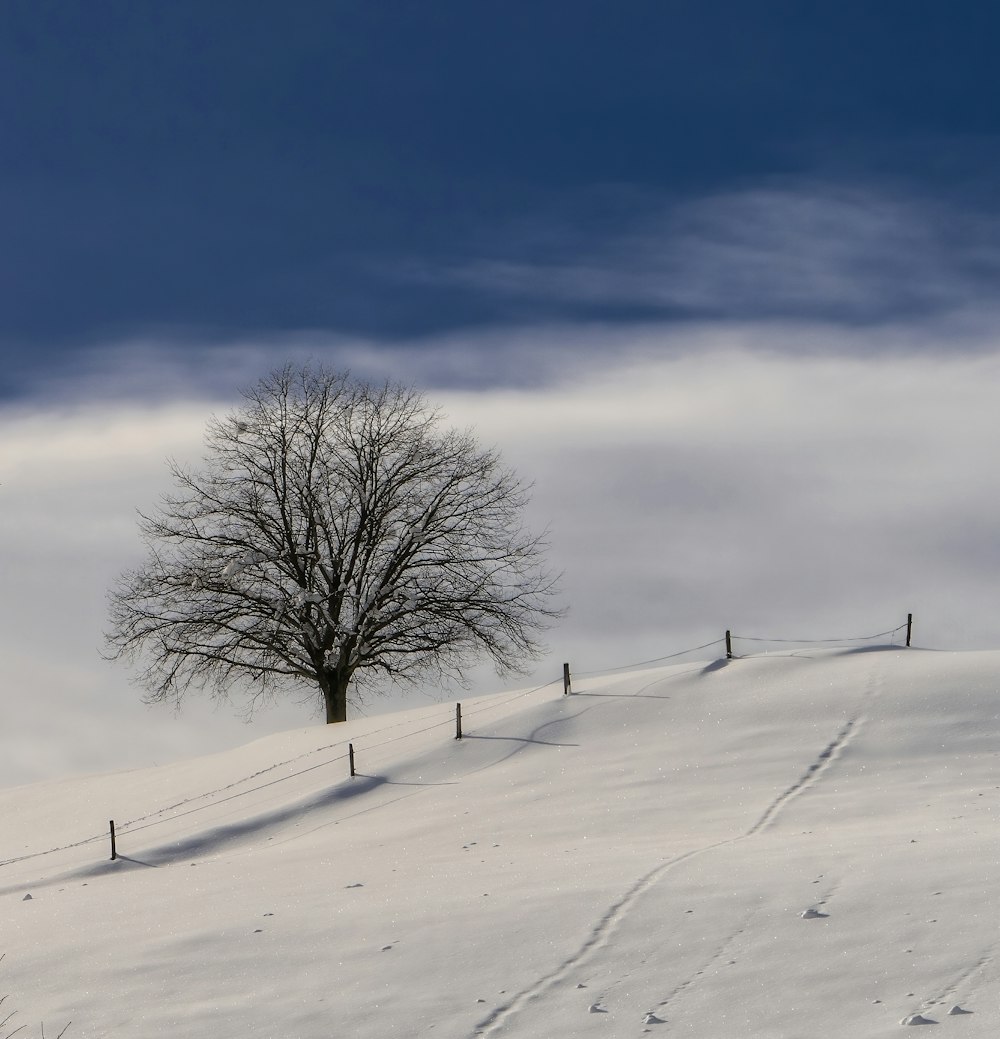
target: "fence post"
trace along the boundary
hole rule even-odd
[[[111,853],[111,860],[113,861],[117,859],[115,824],[112,819],[109,823],[110,831]]]
[[[732,659],[733,654],[732,650],[731,633],[728,629],[725,633],[726,655],[727,659]]]
[[[907,623],[906,647],[910,647],[911,643],[912,625],[913,618],[913,614],[909,612]]]
[[[350,776],[353,777],[356,775],[355,764],[355,755],[353,745],[353,743],[349,743],[349,760]]]
[[[570,666],[568,662],[563,664],[563,673],[564,695],[568,695],[571,694],[571,687]]]
[[[462,726],[461,707],[461,703],[456,703],[456,734],[455,739],[462,739]]]

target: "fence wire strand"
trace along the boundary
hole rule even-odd
[[[835,639],[802,639],[770,638],[739,635],[735,633],[731,633],[731,640],[736,640],[775,644],[818,645],[869,641],[888,636],[893,636],[907,627],[906,622],[893,629],[866,636],[858,636]]]
[[[373,743],[363,743],[367,738],[375,737],[405,725],[401,721],[381,727],[368,734],[333,742],[269,766],[217,789],[193,796],[116,826],[118,832],[137,833],[163,823],[180,819],[212,807],[216,807],[248,795],[348,759],[348,744],[352,743],[365,751],[370,751],[455,724],[450,717]],[[730,639],[748,642],[793,645],[819,645],[869,641],[887,636],[894,636],[909,626],[906,622],[892,629],[867,636],[858,636],[841,639],[788,639],[730,634]],[[701,645],[646,660],[598,670],[575,672],[574,677],[594,677],[656,665],[723,644],[726,639],[717,639]],[[344,748],[343,752],[320,762],[220,798],[216,796],[278,769],[335,748]],[[517,691],[505,697],[491,696],[466,713],[467,718],[506,706],[562,682],[563,675],[530,689]],[[1,867],[70,850],[107,839],[107,833],[100,833],[58,847],[0,860]],[[209,798],[216,798],[196,807],[186,807]]]
[[[725,639],[718,639],[708,643],[648,660],[601,669],[586,671],[577,671],[572,673],[578,677],[591,677],[596,675],[607,674],[646,666],[681,657],[695,652],[722,644]]]

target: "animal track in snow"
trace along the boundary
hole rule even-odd
[[[734,931],[720,943],[700,968],[674,987],[665,997],[655,1004],[657,1010],[664,1007],[697,981],[697,979],[711,969],[713,965],[725,957],[734,943],[746,930],[756,911],[752,911],[746,918],[743,926]],[[735,961],[729,960],[730,965]]]
[[[592,928],[589,935],[576,951],[551,971],[513,997],[508,1003],[498,1007],[474,1028],[474,1036],[490,1035],[501,1027],[508,1019],[561,982],[588,956],[606,944],[619,921],[625,917],[636,901],[670,870],[683,862],[717,848],[732,844],[736,838],[729,838],[679,855],[660,864],[643,876],[612,905]]]
[[[694,849],[663,862],[640,878],[614,903],[596,923],[580,947],[562,963],[523,990],[503,1006],[498,1007],[475,1027],[474,1036],[487,1036],[500,1029],[509,1019],[561,982],[588,957],[605,945],[616,927],[643,895],[652,888],[673,868],[691,859],[745,840],[762,831],[775,819],[786,804],[809,786],[816,782],[839,756],[864,722],[865,717],[859,709],[841,728],[798,780],[772,801],[754,825],[741,834]],[[880,677],[872,672],[862,697],[863,701],[874,695],[881,682]],[[694,982],[696,976],[691,976],[656,1006],[661,1007]],[[742,928],[729,936],[709,962],[713,962],[721,956],[724,949],[742,932]]]
[[[948,1003],[952,1004],[949,1015],[956,1016],[973,1012],[965,1010],[954,1002],[960,990],[965,989],[968,998],[968,982],[994,962],[995,953],[991,951],[984,955],[960,974],[952,981],[938,994],[922,1001],[922,1005],[927,1008]]]
[[[849,719],[831,742],[821,752],[816,760],[808,766],[805,772],[799,779],[772,801],[758,820],[747,832],[748,836],[758,833],[771,823],[785,805],[809,786],[816,782],[820,777],[838,757],[857,729],[863,722],[863,716],[858,715]]]
[[[786,804],[820,779],[841,754],[867,718],[860,708],[849,718],[830,743],[824,748],[799,779],[772,801],[755,824],[747,832],[748,836],[756,834],[771,824]],[[881,685],[881,676],[872,671],[862,696],[862,702],[874,696]]]

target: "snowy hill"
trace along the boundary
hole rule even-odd
[[[1000,1029],[997,892],[1000,875],[1000,653],[945,653],[889,648],[861,652],[811,651],[670,667],[574,681],[573,696],[562,696],[561,684],[463,702],[463,740],[456,740],[452,704],[271,736],[232,752],[162,768],[0,790],[0,1017],[17,1010],[0,1034],[56,1036],[71,1020],[65,1039],[417,1037],[782,1037],[896,1036],[904,1021],[936,1021],[941,1035],[992,1036]],[[119,858],[110,862],[107,822],[116,820]],[[358,775],[348,775],[348,742],[354,745]]]

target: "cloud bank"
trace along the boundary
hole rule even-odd
[[[983,325],[969,350],[954,352],[946,325],[888,326],[877,331],[784,321],[780,325],[715,323],[614,328],[535,328],[515,334],[444,338],[409,353],[397,344],[354,345],[353,366],[360,375],[391,374],[422,385],[452,423],[473,428],[535,486],[528,522],[550,529],[552,563],[564,572],[564,600],[571,613],[549,636],[551,655],[537,669],[535,681],[555,679],[565,659],[579,672],[645,660],[721,638],[724,631],[771,638],[837,638],[883,631],[916,614],[916,642],[945,650],[997,646],[1000,634],[993,610],[1000,558],[993,527],[1000,503],[992,462],[1000,424],[993,398],[1000,373],[1000,341]],[[0,657],[5,661],[4,724],[0,730],[0,782],[12,783],[75,771],[125,768],[202,752],[317,719],[310,707],[288,701],[245,729],[235,706],[216,710],[193,694],[181,715],[143,706],[126,670],[99,657],[106,587],[139,556],[133,513],[167,489],[166,455],[196,461],[205,420],[235,399],[236,383],[223,395],[221,373],[209,381],[151,349],[148,372],[171,389],[159,402],[138,404],[125,393],[79,400],[75,407],[35,404],[0,411],[0,553],[5,589],[0,601]],[[482,385],[453,378],[469,354],[505,346],[499,365],[538,353],[545,377]],[[338,365],[344,353],[313,344],[312,355]],[[476,669],[475,689],[498,688],[495,677]],[[243,359],[246,375],[269,355],[249,353]],[[581,339],[583,364],[569,364]],[[796,354],[796,342],[818,347]]]

